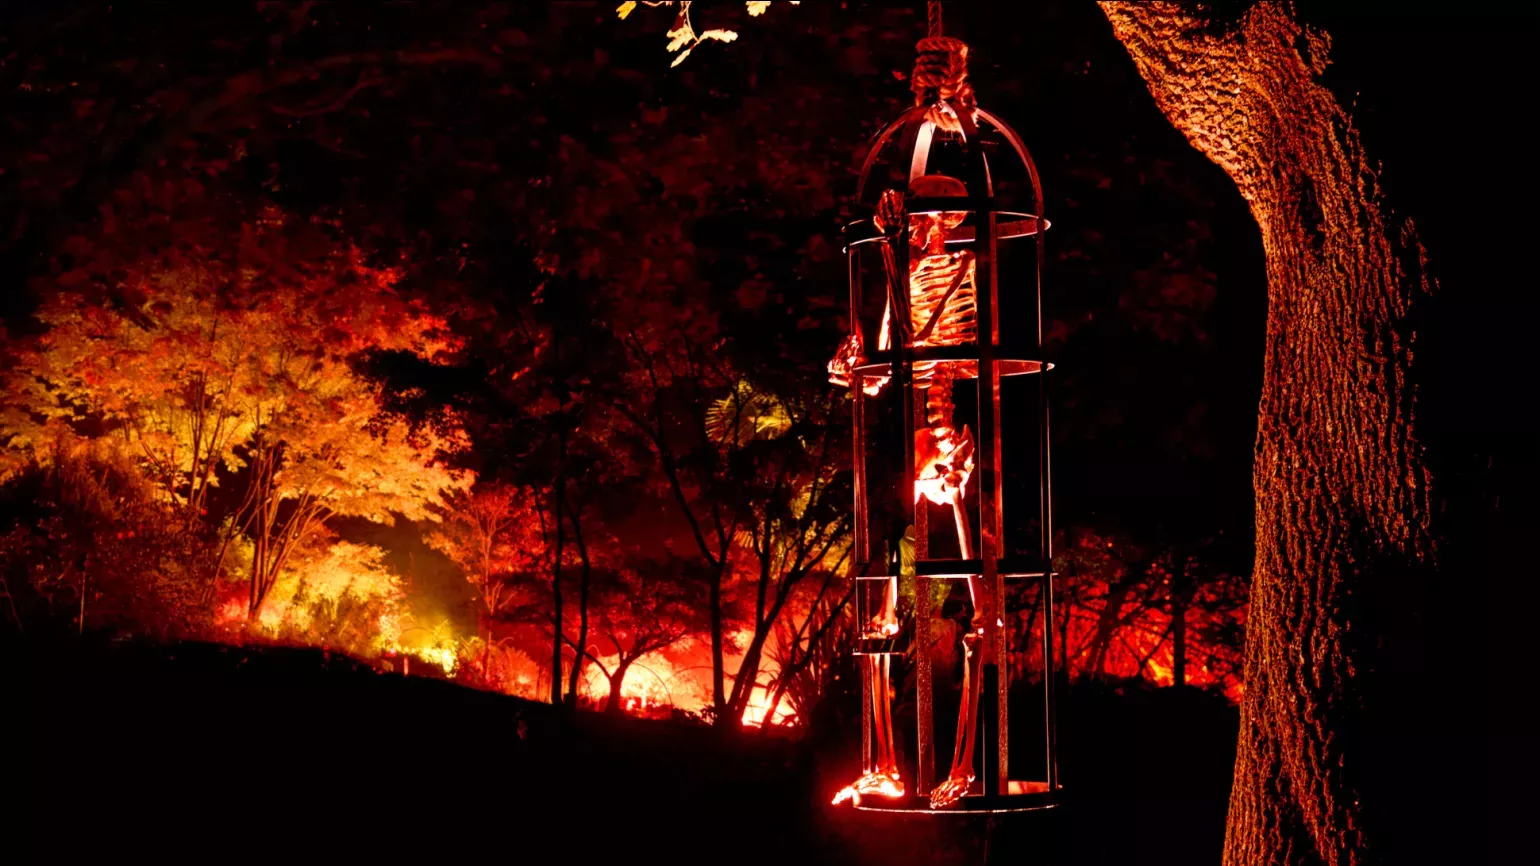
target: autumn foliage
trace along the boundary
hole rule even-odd
[[[12,472],[42,478],[62,510],[80,517],[44,534],[70,562],[44,583],[66,581],[68,573],[132,568],[147,585],[81,580],[79,624],[84,624],[93,599],[155,598],[174,572],[180,610],[193,598],[206,609],[242,583],[246,600],[243,619],[273,634],[309,634],[318,642],[365,647],[380,637],[373,623],[401,596],[375,549],[337,541],[326,523],[336,517],[354,517],[388,524],[398,518],[426,520],[444,492],[469,483],[443,461],[460,445],[453,430],[413,428],[382,413],[380,385],[361,378],[353,366],[367,352],[407,352],[433,360],[453,348],[443,322],[402,299],[393,288],[399,272],[366,264],[360,253],[322,226],[293,220],[271,205],[245,210],[192,184],[154,184],[146,177],[142,188],[121,194],[93,235],[70,240],[72,268],[56,276],[35,315],[43,330],[15,348],[8,376],[3,425]],[[113,541],[175,539],[183,555],[111,557],[92,567],[102,547],[71,554],[81,524],[126,524]],[[38,569],[35,556],[18,549],[8,553]],[[320,616],[357,622],[316,626]],[[151,617],[135,625],[157,629],[164,624]]]

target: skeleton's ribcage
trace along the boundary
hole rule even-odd
[[[973,254],[965,252],[927,256],[915,263],[910,276],[910,305],[911,331],[916,346],[946,346],[973,343],[977,337],[975,271]],[[951,394],[952,380],[959,371],[933,362],[921,362],[914,367],[917,381],[928,382],[926,415],[932,425],[951,426],[954,422]],[[928,334],[919,338],[940,306],[941,315]],[[960,274],[962,281],[948,299],[947,293]]]
[[[960,345],[973,342],[976,338],[976,293],[974,275],[974,257],[967,252],[926,256],[913,265],[909,281],[911,333],[915,335],[915,345],[930,346]],[[928,335],[920,339],[921,333],[930,322],[959,273],[963,277],[961,285],[946,300],[939,319]]]

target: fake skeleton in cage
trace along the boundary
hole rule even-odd
[[[971,344],[977,340],[975,258],[971,251],[948,252],[945,239],[965,218],[962,212],[915,214],[910,217],[908,278],[897,275],[893,245],[904,214],[899,193],[888,189],[879,202],[875,223],[888,238],[881,247],[887,269],[888,299],[879,336],[879,350],[888,350],[896,339],[913,348]],[[915,499],[952,506],[961,558],[975,558],[971,528],[963,498],[973,469],[974,440],[968,425],[957,429],[951,383],[960,375],[977,376],[964,363],[915,362],[912,380],[925,397],[915,424]],[[954,805],[972,786],[983,658],[992,645],[995,599],[980,575],[967,576],[974,614],[964,641],[963,693],[953,760],[948,777],[929,794],[933,809]],[[888,655],[867,655],[862,674],[869,679],[876,739],[874,759],[859,779],[836,796],[835,803],[873,794],[898,798],[904,791],[895,759],[891,711],[892,689]],[[886,386],[889,377],[861,377],[854,372],[864,360],[859,334],[851,334],[829,365],[830,379],[837,384],[850,384],[857,378],[865,393],[876,395]],[[897,575],[890,576],[882,610],[867,624],[866,637],[890,637],[897,633]],[[911,181],[910,193],[919,197],[965,197],[968,191],[960,181],[946,176],[924,176]]]

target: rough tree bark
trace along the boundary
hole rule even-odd
[[[1225,864],[1382,863],[1388,856],[1384,761],[1377,760],[1374,741],[1382,686],[1376,682],[1377,596],[1429,566],[1433,554],[1427,472],[1413,426],[1411,310],[1434,287],[1411,222],[1393,217],[1381,197],[1376,166],[1365,153],[1352,120],[1321,80],[1327,65],[1328,36],[1301,24],[1288,4],[1261,2],[1227,23],[1210,20],[1194,7],[1165,3],[1102,2],[1104,11],[1166,117],[1236,182],[1261,230],[1268,277],[1269,309],[1253,483],[1256,500],[1256,555],[1246,648],[1244,700],[1224,856]]]

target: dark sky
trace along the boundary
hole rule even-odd
[[[1416,9],[1399,14],[1343,13],[1323,3],[1305,8],[1332,33],[1334,64],[1328,79],[1342,93],[1357,94],[1357,111],[1368,150],[1384,162],[1383,180],[1393,204],[1412,216],[1441,284],[1424,329],[1428,379],[1423,393],[1425,418],[1437,433],[1537,430],[1536,401],[1527,398],[1536,368],[1530,334],[1538,312],[1530,255],[1537,222],[1532,204],[1540,190],[1529,130],[1536,87],[1540,80],[1528,40],[1536,23],[1533,7],[1523,16],[1500,4],[1442,4],[1438,15]]]

